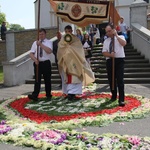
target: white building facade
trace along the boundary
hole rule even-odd
[[[73,27],[74,30],[74,25],[71,24],[66,22],[62,22],[60,18],[57,17],[52,8],[48,0],[41,0],[40,5],[40,21],[39,21],[40,23],[39,24],[40,28],[44,28],[57,27],[60,29],[58,30],[62,32],[64,31],[64,27],[69,24]],[[38,0],[37,0],[34,2],[35,8],[35,28],[39,27],[38,26],[38,9],[39,5]]]

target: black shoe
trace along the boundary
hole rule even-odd
[[[52,96],[48,96],[47,99],[48,100],[50,101],[52,98]]]
[[[112,102],[116,101],[116,99],[111,98],[110,101]]]
[[[47,100],[51,100],[52,99],[52,95],[48,95],[50,96],[46,96]]]
[[[75,94],[68,94],[67,98],[69,99],[67,100],[71,100],[69,101],[74,100],[75,96]]]
[[[35,101],[39,101],[37,100],[39,99],[31,94],[30,95],[29,93],[28,98]]]
[[[121,101],[119,102],[119,106],[124,107],[125,106],[125,102]]]

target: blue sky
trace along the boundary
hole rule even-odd
[[[25,27],[25,29],[31,29],[35,27],[35,19],[34,8],[34,4],[35,0],[0,0],[0,11],[6,14],[6,21],[10,23],[11,24],[19,24],[23,27]]]

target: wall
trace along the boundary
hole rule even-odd
[[[6,44],[2,42],[0,42],[0,54],[2,53],[2,56],[0,55],[0,64],[2,64],[2,61],[8,61],[15,58],[16,57],[26,52],[31,49],[32,44],[37,38],[37,30],[35,29],[29,29],[31,30],[15,31],[8,31],[6,34]],[[47,38],[50,39],[56,35],[57,29],[58,28],[45,28],[47,32]],[[7,48],[7,52],[6,50]]]
[[[150,44],[150,31],[144,27],[137,23],[132,23],[133,32],[132,33],[132,44],[137,51],[141,52],[141,54],[145,56],[145,59],[146,57],[149,61],[150,63],[150,48],[149,50]]]
[[[2,65],[2,61],[6,61],[7,60],[6,57],[6,46],[5,41],[0,41],[0,65]]]
[[[15,43],[16,55],[15,55],[16,57],[24,53],[24,52],[28,52],[26,51],[30,50],[32,44],[37,38],[37,30],[27,30],[20,32],[16,32],[15,35]],[[56,28],[54,29],[55,28],[51,28],[46,30],[47,32],[47,38],[50,39],[56,35],[57,30]]]
[[[138,1],[136,1],[130,6],[131,26],[133,30],[131,33],[132,44],[137,51],[141,52],[141,54],[145,56],[145,58],[149,59],[150,62],[150,48],[149,50],[150,44],[150,32],[147,28],[148,21],[147,18],[147,12],[148,4],[141,0]]]
[[[34,70],[33,67],[33,62],[29,56],[30,51],[26,51],[28,52],[24,53],[21,55],[11,60],[12,61],[3,62],[4,81],[4,85],[7,86],[12,86],[19,85],[25,83],[26,78],[27,79],[29,79],[33,78],[33,73],[34,75],[33,70]],[[53,45],[53,50],[56,50],[54,46],[54,42],[56,45],[56,39],[57,41],[56,35],[54,38],[50,39],[52,41]],[[51,63],[53,63],[55,62],[55,58],[53,52],[50,56]]]
[[[120,16],[124,17],[124,20],[128,27],[129,25],[130,27],[130,7],[129,9],[130,5],[135,1],[133,0],[116,0],[115,2],[116,10],[117,8],[119,15],[120,13]]]
[[[138,23],[142,26],[146,28],[147,28],[147,14],[148,4],[144,1],[140,0],[142,1],[136,1],[133,3],[132,4],[130,7],[130,17],[131,23]]]
[[[53,11],[51,7],[49,2],[46,0],[42,0],[40,4],[40,27],[44,27],[44,28],[48,27],[52,27],[57,26],[57,23],[56,16]],[[38,25],[38,12],[39,14],[38,9],[39,5],[39,1],[35,1],[34,3],[35,9],[35,27],[39,26]],[[55,17],[55,18],[53,17],[54,15]]]
[[[33,72],[33,62],[29,56],[29,51],[25,53],[8,62],[3,62],[3,66],[4,80],[4,85],[7,86],[11,86],[20,85],[25,83],[25,80],[29,78],[29,79],[32,78],[34,73]]]
[[[149,29],[150,31],[150,17],[147,22],[147,29]]]

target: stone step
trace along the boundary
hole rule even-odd
[[[125,84],[150,84],[150,78],[125,78],[124,81]],[[96,78],[95,83],[100,84],[108,84],[108,79],[97,79]]]
[[[124,78],[125,84],[150,84],[150,64],[148,59],[144,59],[146,58],[140,54],[142,53],[138,52],[137,52],[136,48],[135,50],[131,44],[127,44],[125,47],[125,56],[126,54],[125,63],[125,69]],[[102,45],[95,45],[92,51],[93,57],[92,55],[91,62],[91,67],[94,72],[95,72],[95,76],[96,78],[95,83],[104,84],[108,84],[108,82],[106,70],[106,61],[104,56],[102,56]],[[61,79],[58,71],[57,66],[54,62],[52,65],[52,81],[51,79],[52,84],[59,84],[61,83]],[[34,78],[33,79],[29,79],[25,82],[28,84],[34,84]],[[44,84],[43,78],[42,80],[42,84]]]
[[[124,73],[124,78],[150,78],[150,72],[137,72],[135,73]],[[95,78],[107,78],[107,73],[95,73]]]
[[[124,75],[125,78],[131,78],[129,77],[135,78],[136,77],[140,78],[144,77],[145,78],[149,78],[150,76],[150,72],[135,72],[129,73],[131,72],[125,72]],[[95,72],[95,77],[98,78],[107,78],[107,73],[106,72],[100,73],[102,72]],[[61,79],[59,75],[57,74],[52,74],[52,80],[55,79],[59,79],[57,80]],[[34,80],[34,77],[33,78]]]
[[[140,59],[132,60],[128,59],[130,60],[125,60],[126,65],[128,62],[128,64],[135,63],[149,63],[149,60],[147,59]],[[99,60],[95,61],[91,61],[91,64],[106,64],[106,61],[104,60]]]
[[[58,70],[57,67],[58,66],[52,66],[52,68],[50,69],[54,70]]]
[[[61,79],[52,79],[51,82],[51,84],[61,84]],[[25,83],[28,84],[34,84],[34,81],[36,80],[32,79],[28,79],[28,81],[27,79]],[[41,79],[41,84],[44,84],[44,79]]]
[[[131,56],[133,55],[138,56],[142,54],[139,52],[127,52],[126,51],[125,56]],[[92,53],[92,57],[97,56],[103,56],[101,52],[99,53]]]
[[[139,59],[144,59],[145,57],[141,55],[136,55],[132,56],[127,56],[126,55],[125,60],[134,59],[134,60]],[[99,57],[101,56],[96,56],[98,57],[94,56],[93,57],[92,56],[90,60],[96,60],[100,59],[101,60],[105,60],[105,57],[103,56]]]
[[[125,73],[129,73],[142,72],[150,72],[150,68],[125,68],[124,71]],[[97,69],[96,68],[95,73],[99,72],[100,73],[106,73],[106,67],[105,69],[99,68],[101,69]]]
[[[128,51],[125,51],[125,55],[127,56],[128,55],[140,55],[142,53],[135,51],[137,50],[131,51],[132,50]],[[92,50],[92,55],[101,55],[102,57],[102,50],[95,50],[97,51]]]
[[[150,66],[149,68],[145,67],[143,68],[125,68],[124,71],[127,72],[131,72],[129,73],[134,72],[132,73],[137,72],[150,72]],[[102,68],[98,68],[94,70],[94,72],[98,72],[102,73],[106,72],[106,67]],[[59,78],[59,74],[58,76],[59,73],[58,70],[52,70],[52,75],[56,75],[56,73]]]
[[[137,53],[141,53],[136,50],[138,49],[125,49],[125,51],[124,49],[125,53],[129,53],[132,52]],[[94,50],[93,48],[92,53],[102,53],[102,48],[97,49],[99,48],[95,49]]]
[[[54,74],[59,74],[59,71],[57,70],[52,70],[51,73]]]
[[[125,68],[141,68],[139,67],[145,68],[146,67],[150,67],[150,64],[146,63],[140,63],[126,64],[125,62]],[[97,68],[106,68],[106,64],[91,64],[91,67],[92,69]]]
[[[135,47],[131,46],[133,45],[128,43],[124,48],[126,49],[130,49],[128,48],[132,49]],[[101,45],[93,45],[93,48],[96,48],[103,47],[103,44],[99,44]]]
[[[124,83],[127,84],[150,84],[150,78],[124,78]],[[106,78],[96,78],[95,83],[100,84],[108,84],[108,79]],[[59,79],[54,79],[50,82],[54,85],[57,84],[61,84],[61,80]],[[30,79],[26,81],[26,84],[34,84],[34,79]],[[42,78],[41,84],[44,84],[44,80]]]
[[[128,52],[137,52],[137,49],[124,49],[125,53]]]

